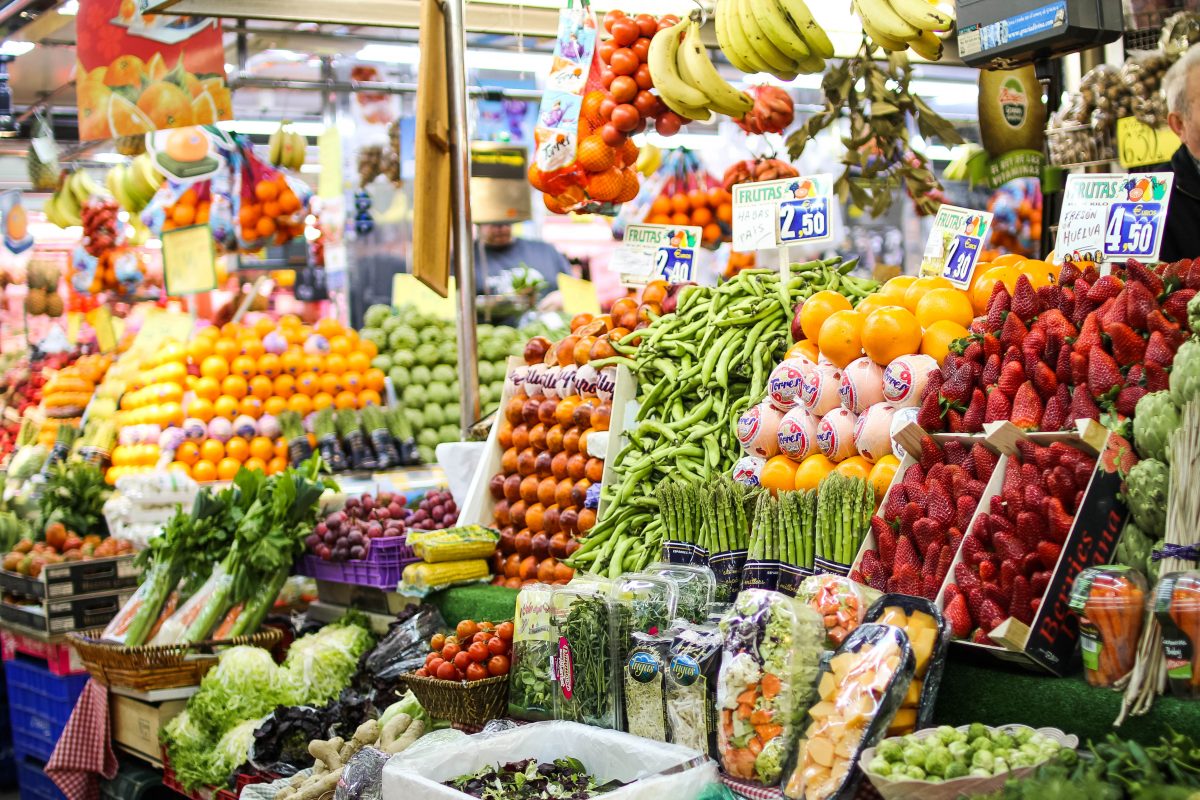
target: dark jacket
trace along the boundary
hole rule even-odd
[[[1186,147],[1181,145],[1165,169],[1174,172],[1174,180],[1160,254],[1160,262],[1172,262],[1187,258],[1200,258],[1200,171]]]

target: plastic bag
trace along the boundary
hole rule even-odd
[[[1162,641],[1167,664],[1167,675],[1172,694],[1187,698],[1200,698],[1200,570],[1171,573],[1162,577],[1155,592],[1155,614],[1162,628]]]
[[[677,623],[673,626],[666,676],[666,699],[669,741],[717,757],[716,690],[721,660],[722,636],[717,625]]]
[[[675,615],[694,623],[704,622],[708,606],[714,601],[716,581],[714,571],[705,566],[663,563],[649,565],[646,570],[648,574],[664,576],[675,585],[676,593]]]
[[[931,725],[938,690],[951,637],[950,629],[943,616],[934,603],[928,599],[900,594],[886,594],[874,602],[865,615],[863,622],[887,624],[905,630],[914,654],[915,670],[914,676],[900,709],[895,714],[887,731],[888,736],[908,734]]]
[[[630,646],[623,663],[623,687],[626,731],[642,738],[663,742],[668,741],[665,690],[665,678],[671,641],[670,636],[635,632],[630,637]]]
[[[554,718],[562,720],[576,721],[600,727],[621,729],[619,650],[617,643],[617,622],[612,603],[608,596],[591,590],[568,586],[557,589],[552,595],[551,608],[553,638],[558,642],[555,669],[556,690],[553,694]]]
[[[1130,55],[1120,69],[1120,78],[1123,86],[1128,93],[1133,114],[1142,122],[1154,128],[1166,123],[1166,101],[1161,91],[1162,80],[1170,66],[1171,61],[1163,52],[1144,52]]]
[[[1079,614],[1079,632],[1085,679],[1093,686],[1111,687],[1131,671],[1135,665],[1147,598],[1146,579],[1136,570],[1125,566],[1108,565],[1084,569],[1074,580],[1069,603],[1070,608]]]
[[[552,667],[557,648],[552,638],[551,625],[551,600],[554,588],[546,584],[537,583],[523,588],[517,596],[514,620],[508,703],[508,714],[515,718],[533,721],[551,719],[553,712],[553,695],[556,690]]]
[[[346,764],[333,796],[333,800],[382,800],[382,771],[390,756],[372,747],[363,747],[354,754]]]
[[[234,180],[231,194],[234,200],[233,212],[237,222],[236,235],[239,251],[250,252],[271,245],[281,245],[304,233],[304,221],[312,193],[306,184],[279,171],[262,161],[254,154],[252,144],[240,137],[235,137],[238,156],[232,160]]]
[[[796,597],[820,615],[826,632],[826,644],[829,649],[835,649],[861,624],[872,601],[878,596],[878,592],[862,585],[846,577],[828,574],[808,576],[800,585]]]
[[[157,633],[149,643],[153,645],[173,644],[184,640],[187,633],[205,611],[210,601],[224,585],[231,583],[233,579],[231,575],[226,573],[222,565],[217,563],[209,577],[194,594],[190,597],[162,624]],[[209,631],[197,632],[189,640],[200,641],[207,637]]]
[[[439,610],[434,606],[423,604],[418,606],[409,614],[392,623],[387,633],[374,648],[363,655],[356,677],[356,685],[361,690],[368,690],[374,701],[381,702],[394,696],[397,689],[403,685],[403,675],[423,667],[428,650],[427,644],[433,635],[447,626]]]
[[[778,784],[798,733],[797,723],[812,698],[825,633],[817,613],[801,603],[776,592],[746,589],[738,597],[731,612],[722,620],[723,652],[717,691],[717,705],[720,712],[718,747],[724,770],[734,777],[766,785]]]
[[[883,737],[895,711],[901,704],[914,672],[915,664],[906,633],[889,625],[864,624],[852,633],[827,662],[818,684],[819,701],[808,710],[809,723],[799,744],[797,762],[784,787],[786,797],[815,800],[852,796],[862,773],[857,767],[857,760],[863,748],[873,745]]]
[[[613,583],[611,597],[613,601],[619,626],[619,637],[616,643],[622,662],[632,644],[632,634],[643,633],[655,634],[666,629],[675,615],[677,597],[675,586],[667,577],[645,573],[625,573]]]

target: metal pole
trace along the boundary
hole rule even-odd
[[[460,419],[464,433],[481,416],[477,364],[477,337],[475,319],[475,276],[473,260],[474,250],[469,202],[469,161],[466,70],[465,61],[464,0],[442,0],[441,5],[445,20],[447,89],[449,93],[448,115],[451,165],[452,235],[451,248],[458,293],[457,330],[459,380],[461,396]]]
[[[251,76],[235,76],[228,80],[230,88],[254,88],[304,91],[365,92],[401,95],[416,94],[418,86],[414,83],[399,82],[282,79]],[[540,100],[543,91],[535,89],[517,89],[473,86],[466,89],[469,96],[487,100],[503,100],[508,99],[534,101]],[[73,87],[73,83],[65,86]]]

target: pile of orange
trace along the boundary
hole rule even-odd
[[[188,189],[182,193],[174,204],[164,209],[165,217],[163,229],[167,231],[198,224],[207,224],[209,220],[210,206],[210,199],[199,200],[195,187]]]
[[[238,214],[238,222],[241,239],[247,242],[267,240],[278,246],[304,234],[304,222],[295,218],[302,205],[299,198],[287,183],[283,174],[279,173],[274,179],[260,181],[253,186],[254,201],[242,197]]]
[[[723,241],[729,241],[731,236],[732,200],[730,193],[714,184],[706,188],[695,187],[689,190],[673,190],[670,185],[652,202],[645,223],[652,224],[686,226],[695,226],[702,228],[702,244],[713,248]]]
[[[288,463],[287,441],[282,438],[273,439],[263,436],[256,436],[249,438],[235,436],[224,442],[210,438],[199,441],[185,441],[174,452],[174,460],[167,469],[181,469],[198,482],[231,481],[240,469],[258,470],[270,475],[286,470]]]

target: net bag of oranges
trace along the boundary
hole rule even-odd
[[[225,170],[216,173],[212,179],[192,181],[165,181],[141,214],[142,223],[155,235],[160,236],[165,232],[196,225],[209,225],[219,251],[233,252],[236,248],[236,234],[234,225],[233,204],[229,194],[230,174]]]
[[[303,235],[308,205],[312,195],[311,191],[302,181],[292,178],[259,159],[253,152],[252,146],[248,141],[238,138],[237,153],[232,162],[234,180],[232,193],[236,223],[238,249],[246,253],[270,245],[283,245],[295,237]]]
[[[662,183],[658,192],[650,196],[642,210],[641,221],[650,224],[685,226],[694,226],[700,229],[702,245],[714,250],[723,242],[731,241],[732,197],[711,174],[704,169],[695,153],[685,148],[679,148],[666,158],[656,177],[662,176]]]

